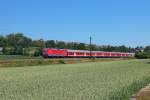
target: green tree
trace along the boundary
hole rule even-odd
[[[62,49],[66,48],[66,43],[63,41],[57,41],[56,46],[57,44],[57,48]]]
[[[73,44],[75,43],[71,42],[67,42],[69,43],[66,43],[66,48],[69,49],[73,49]]]
[[[144,52],[149,52],[150,54],[150,46],[146,46],[144,50]]]
[[[0,47],[2,47],[6,46],[6,41],[5,37],[1,36],[0,37]]]
[[[23,33],[12,33],[6,36],[7,45],[5,45],[9,47],[9,48],[13,47],[14,49],[13,50],[15,51],[10,51],[14,54],[23,54],[23,50],[22,52],[23,48],[31,46],[30,45],[32,40],[29,38],[23,35]]]
[[[143,51],[143,47],[136,47],[136,57],[139,58],[150,58],[150,46],[146,46]]]
[[[80,43],[77,45],[77,49],[80,50],[85,50],[86,48],[84,43]]]
[[[56,46],[56,44],[54,40],[47,40],[45,44],[47,48],[55,48]]]
[[[42,48],[47,47],[45,45],[45,41],[42,39],[38,39],[40,40],[34,40],[32,43],[33,48],[34,47],[38,47]]]

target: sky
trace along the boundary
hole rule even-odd
[[[92,43],[99,45],[123,45],[135,47],[136,46],[143,46],[150,45],[150,0],[0,0],[0,35],[6,35],[13,32],[21,32],[30,37],[34,39],[56,40],[60,40],[68,42],[78,42],[89,43],[89,37],[92,36]]]

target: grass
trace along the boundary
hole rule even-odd
[[[150,67],[149,60],[125,60],[127,61],[94,62],[87,63],[71,64],[54,65],[26,67],[16,67],[4,68],[0,68],[0,100],[129,100],[129,97],[138,90],[145,85],[149,83],[150,83]]]
[[[33,57],[29,56],[17,55],[0,55],[0,60],[7,60],[20,59],[41,59],[43,57],[38,56],[40,57]]]

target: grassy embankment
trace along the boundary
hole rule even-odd
[[[150,66],[149,62],[150,60],[129,60],[124,61],[120,61],[100,62],[94,62],[74,64],[50,65],[43,66],[23,67],[17,67],[1,68],[0,71],[0,99],[3,100],[129,100],[129,97],[138,90],[142,87],[148,83],[150,83]]]
[[[55,58],[51,59],[45,59],[42,57],[32,57],[17,55],[0,55],[0,67],[16,67],[31,66],[45,65],[60,64],[72,64],[76,63],[91,62],[106,61],[112,61],[121,60],[125,60],[134,59],[132,58],[107,58],[97,59],[79,58],[61,58],[53,59]]]

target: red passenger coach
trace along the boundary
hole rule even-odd
[[[90,57],[90,51],[86,50],[77,50],[63,49],[56,49],[48,48],[44,48],[42,54],[43,52],[43,57],[46,58],[51,57],[49,58],[56,57],[85,57],[83,58],[87,57]],[[134,57],[135,55],[135,53],[130,53],[116,52],[111,52],[97,51],[92,51],[91,54],[92,57]]]

